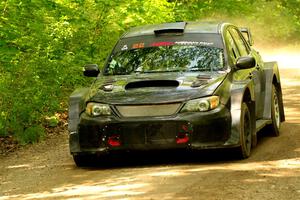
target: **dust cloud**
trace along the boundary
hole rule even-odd
[[[279,66],[279,69],[300,69],[300,47],[275,47],[271,49],[271,48],[262,47],[258,47],[255,49],[259,50],[260,54],[261,54],[263,59],[265,62],[272,61],[277,61]]]

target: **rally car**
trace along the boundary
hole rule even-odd
[[[257,143],[257,132],[264,127],[274,136],[278,136],[281,123],[285,120],[280,79],[278,67],[276,62],[264,62],[259,54],[252,46],[253,42],[249,28],[239,28],[229,23],[195,22],[176,22],[156,25],[150,25],[134,28],[122,35],[109,56],[103,68],[98,68],[97,64],[87,64],[84,68],[84,75],[90,77],[97,77],[90,88],[83,88],[75,90],[70,96],[69,111],[69,145],[71,153],[77,166],[83,166],[93,162],[95,157],[113,152],[176,149],[196,149],[235,148],[237,155],[241,158],[246,158],[250,156],[251,150]]]

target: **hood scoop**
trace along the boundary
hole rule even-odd
[[[177,87],[179,86],[179,82],[176,80],[146,80],[142,81],[137,81],[128,83],[125,87],[125,90],[136,89],[140,88],[155,87]]]

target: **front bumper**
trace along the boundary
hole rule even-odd
[[[175,116],[132,118],[120,118],[112,116],[106,117],[91,117],[82,112],[77,131],[71,132],[69,140],[71,154],[88,153],[103,153],[118,150],[148,150],[171,149],[178,149],[183,148],[198,149],[217,148],[232,147],[238,145],[229,143],[231,135],[231,115],[229,109],[222,105],[215,109],[207,112],[200,112],[180,113]]]

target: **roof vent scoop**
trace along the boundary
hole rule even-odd
[[[183,34],[184,32],[185,27],[187,23],[185,22],[177,22],[175,23],[168,23],[159,25],[154,31],[155,35],[170,34]]]

